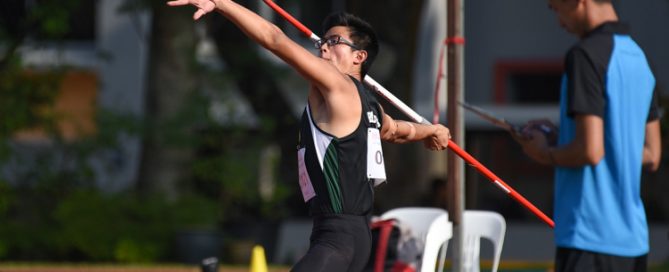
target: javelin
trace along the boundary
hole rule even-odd
[[[459,156],[472,166],[478,171],[489,179],[502,190],[547,224],[552,228],[554,227],[554,222],[540,210],[530,202],[503,181],[472,156],[458,146],[450,139],[447,147]],[[369,76],[365,76],[364,82],[379,95],[387,100],[405,114],[418,123],[427,124],[431,123],[418,114],[396,97],[389,91]],[[309,29],[271,0],[262,0],[269,6],[283,17],[299,30],[313,41],[322,40]]]

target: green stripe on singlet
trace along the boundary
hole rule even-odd
[[[335,213],[342,213],[343,211],[342,203],[343,199],[339,183],[339,165],[337,157],[336,145],[336,141],[332,140],[329,144],[324,156],[323,163],[323,170],[331,204],[332,208]]]

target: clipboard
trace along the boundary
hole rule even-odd
[[[504,119],[499,117],[494,114],[482,109],[482,108],[468,104],[468,103],[460,101],[459,104],[464,108],[475,114],[483,119],[496,126],[516,135],[522,135],[522,128],[519,126],[511,123]]]
[[[459,105],[494,125],[507,131],[517,137],[525,138],[529,137],[522,133],[524,127],[513,124],[502,118],[479,107],[469,104],[465,102],[459,101]],[[549,142],[554,145],[557,139],[555,134],[551,128],[543,124],[536,127],[545,135]]]

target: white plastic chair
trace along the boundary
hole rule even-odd
[[[466,239],[463,239],[464,246],[463,261],[462,268],[468,272],[480,272],[479,262],[480,252],[480,239],[484,238],[488,239],[492,242],[494,255],[493,260],[492,272],[496,272],[498,268],[499,263],[503,246],[506,227],[505,219],[498,213],[490,211],[465,210],[463,214],[464,227],[463,228],[463,235]]]
[[[439,271],[443,270],[443,265],[445,261],[448,241],[452,236],[452,223],[448,221],[448,215],[447,211],[438,208],[418,207],[406,207],[395,209],[388,211],[381,215],[382,220],[393,218],[399,220],[410,227],[413,236],[423,242],[424,245],[420,267],[420,272],[434,272],[437,262],[437,257],[439,254]]]

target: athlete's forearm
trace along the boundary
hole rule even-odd
[[[257,14],[231,0],[212,0],[216,5],[216,11],[224,16],[233,23],[250,38],[264,47],[272,51],[275,51],[281,39],[288,38],[278,27]]]
[[[251,39],[270,51],[285,62],[292,67],[306,79],[318,87],[319,92],[328,92],[332,90],[339,90],[343,84],[351,87],[348,77],[344,76],[334,65],[314,55],[314,54],[292,40],[277,26],[266,20],[252,11],[230,0],[213,0],[216,6],[216,11],[223,15],[233,23]]]
[[[415,128],[415,133],[412,135],[414,136],[409,139],[411,141],[419,141],[424,140],[427,138],[435,136],[438,132],[439,126],[436,125],[407,122],[407,124]]]
[[[424,140],[428,138],[441,136],[448,137],[448,131],[444,127],[435,125],[422,124],[398,120],[392,120],[386,124],[390,127],[384,140],[395,143],[404,143]],[[441,131],[446,135],[439,135]]]
[[[395,120],[396,131],[394,136],[392,142],[399,143],[404,143],[413,141],[417,141],[416,136],[417,132],[417,128],[415,124],[410,122],[404,121]]]

